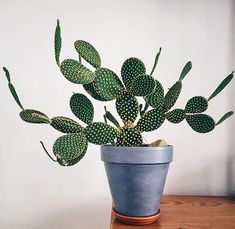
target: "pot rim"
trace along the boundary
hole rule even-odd
[[[126,147],[114,146],[110,144],[106,145],[101,145],[101,160],[105,162],[111,163],[126,164],[159,164],[170,163],[173,159],[173,147],[174,146],[170,145],[163,147],[145,147],[141,146],[137,147]]]

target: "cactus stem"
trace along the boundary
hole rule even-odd
[[[114,124],[117,128],[120,128],[120,124],[119,123],[116,119],[111,113],[109,110],[108,112],[106,106],[104,106],[105,112],[104,116],[106,117],[106,120],[108,120]]]
[[[143,116],[149,107],[149,105],[146,101],[144,108],[141,112],[141,116]]]
[[[49,154],[42,141],[40,141],[41,144],[44,150],[48,156],[53,162],[57,162],[57,160],[56,160]]]
[[[107,119],[105,115],[103,115],[103,116],[105,123],[107,123]]]
[[[153,74],[156,67],[158,63],[161,52],[161,47],[160,47],[158,52],[155,58],[154,65],[150,74],[152,77],[152,73]]]

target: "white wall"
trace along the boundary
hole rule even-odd
[[[233,70],[235,65],[235,0],[182,1],[126,0],[113,1],[107,0],[94,1],[88,0],[58,1],[24,1],[0,0],[0,31],[0,65],[9,67],[14,84],[25,107],[43,111],[51,117],[59,115],[73,116],[69,109],[68,102],[72,92],[83,92],[82,88],[65,80],[59,71],[54,61],[53,44],[54,28],[58,17],[61,21],[63,40],[62,58],[77,57],[72,44],[77,39],[83,39],[91,42],[99,51],[102,57],[103,65],[112,69],[118,73],[123,62],[127,57],[136,56],[144,60],[150,72],[154,57],[160,46],[163,50],[157,71],[157,75],[165,87],[169,87],[176,81],[183,66],[190,59],[193,63],[193,70],[184,81],[183,90],[178,106],[183,106],[190,97],[200,94],[207,97],[225,76]],[[102,163],[100,159],[98,146],[90,145],[86,157],[77,165],[70,168],[59,167],[48,159],[38,142],[43,139],[49,150],[60,133],[47,126],[35,126],[22,122],[18,116],[19,109],[11,97],[2,70],[0,80],[0,163],[0,228],[7,229],[69,229],[77,228],[81,229],[108,228],[110,214],[111,200]],[[171,165],[165,190],[167,194],[225,195],[234,193],[235,185],[234,129],[235,125],[233,117],[225,123],[212,132],[204,135],[193,132],[186,122],[179,125],[167,123],[158,131],[144,135],[150,142],[162,137],[175,147],[174,161]],[[227,111],[234,110],[235,82],[211,102],[208,112],[217,120]],[[96,120],[102,120],[103,104],[93,101],[96,108]],[[112,111],[113,105],[109,102],[108,106]]]

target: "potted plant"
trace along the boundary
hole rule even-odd
[[[62,42],[59,21],[57,21],[54,43],[56,63],[64,77],[73,83],[81,84],[90,96],[101,102],[115,100],[116,110],[123,123],[119,123],[112,113],[105,108],[104,122],[94,122],[94,106],[88,97],[80,93],[74,93],[71,97],[69,104],[73,113],[84,125],[67,117],[60,116],[49,118],[45,113],[32,109],[25,109],[22,104],[11,81],[9,71],[4,67],[5,73],[11,93],[21,110],[20,115],[21,119],[29,123],[40,124],[47,124],[64,134],[56,140],[53,146],[54,157],[50,155],[41,141],[41,143],[45,151],[50,158],[62,166],[72,166],[79,162],[85,154],[89,143],[101,145],[101,158],[104,162],[107,175],[113,199],[113,212],[120,221],[138,225],[153,223],[160,216],[160,202],[170,162],[173,160],[173,147],[161,141],[157,141],[149,145],[143,143],[142,133],[156,130],[166,121],[177,124],[185,120],[194,131],[201,133],[208,133],[234,113],[232,111],[225,113],[217,123],[211,116],[204,113],[208,107],[208,102],[221,92],[233,78],[234,72],[228,75],[208,98],[200,96],[195,96],[188,100],[184,108],[172,109],[181,93],[183,80],[192,67],[191,62],[186,63],[176,83],[165,92],[162,85],[153,75],[159,59],[161,48],[157,54],[151,72],[147,74],[144,63],[139,59],[134,57],[128,58],[121,66],[121,79],[110,69],[101,67],[101,59],[96,49],[88,42],[79,40],[74,43],[75,48],[79,55],[78,60],[72,59],[66,59],[61,62],[60,57]],[[96,71],[91,70],[84,65],[83,61],[89,63]],[[142,103],[139,103],[139,98],[142,98]]]

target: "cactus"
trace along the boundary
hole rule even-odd
[[[53,152],[57,159],[62,160],[60,161],[67,162],[73,160],[79,157],[83,154],[85,149],[87,145],[87,141],[85,136],[84,133],[80,132],[81,133],[76,133],[64,135],[58,138],[55,142],[53,146]]]
[[[74,93],[70,99],[70,107],[73,114],[80,120],[85,123],[84,127],[77,122],[69,118],[62,116],[58,116],[51,119],[46,115],[39,111],[31,109],[24,109],[15,89],[11,81],[10,73],[5,67],[3,68],[11,94],[21,110],[19,115],[25,122],[40,124],[48,124],[55,129],[65,134],[57,139],[53,146],[53,152],[56,157],[56,160],[48,153],[42,142],[43,149],[52,160],[62,166],[72,166],[81,160],[87,151],[88,143],[98,144],[98,145],[110,143],[117,146],[126,147],[137,147],[145,145],[143,141],[142,133],[156,130],[164,123],[165,119],[172,123],[177,124],[185,120],[193,130],[199,133],[208,133],[231,116],[233,111],[226,112],[216,123],[211,116],[204,113],[207,109],[211,100],[216,96],[230,83],[234,76],[234,72],[228,75],[219,85],[208,98],[201,96],[195,96],[189,99],[183,109],[179,108],[175,109],[173,108],[182,90],[182,82],[192,68],[192,64],[189,60],[183,68],[177,81],[164,95],[164,89],[159,79],[154,79],[153,74],[158,64],[161,51],[161,47],[155,57],[154,64],[150,74],[146,73],[146,68],[144,64],[140,59],[133,57],[126,59],[121,68],[121,79],[111,70],[105,67],[101,67],[101,59],[99,54],[95,48],[89,43],[83,40],[77,40],[74,44],[75,48],[79,55],[79,60],[71,59],[66,59],[60,63],[60,57],[62,42],[60,24],[57,20],[54,39],[55,59],[58,66],[63,75],[70,81],[77,84],[82,84],[86,92],[94,99],[105,102],[115,100],[115,108],[123,123],[121,126],[113,114],[105,108],[105,112],[103,116],[105,123],[94,121],[94,108],[92,103],[88,97],[81,93]],[[83,59],[96,69],[92,70],[82,64]]]
[[[70,106],[71,110],[75,116],[79,118],[82,121],[87,124],[92,123],[94,115],[94,109],[93,105],[89,99],[84,95],[83,94],[75,93],[77,94],[73,94],[70,100]]]
[[[135,97],[126,92],[125,92],[117,98],[115,105],[116,105],[116,109],[124,124],[128,124],[127,125],[132,123],[135,122],[139,112],[139,108],[138,101]]]
[[[81,40],[77,40],[74,44],[76,50],[81,56],[83,58],[94,67],[96,68],[100,68],[101,64],[101,59],[99,54],[95,48],[89,43],[85,41]]]
[[[53,117],[51,120],[51,126],[57,130],[63,133],[78,133],[82,131],[83,131],[84,128],[78,123],[75,121],[69,118],[61,116],[57,116],[59,117]]]
[[[79,84],[87,84],[93,82],[95,78],[95,74],[90,70],[86,67],[76,60],[72,59],[67,59],[63,61],[60,66],[60,69],[65,78],[74,83]]]
[[[97,70],[96,69],[95,74],[96,76],[94,81],[94,85],[95,89],[99,95],[107,100],[111,100],[115,99],[122,93],[124,89],[123,85],[121,81],[116,74],[112,71],[106,68],[101,68]]]

